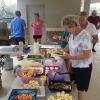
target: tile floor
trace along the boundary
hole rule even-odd
[[[87,92],[85,100],[100,100],[100,43],[98,43],[96,47],[97,52],[93,54],[93,66],[94,64],[93,69],[91,80],[90,87],[88,93]],[[0,91],[0,100],[7,100],[5,98],[11,86],[11,84],[14,78],[13,71],[3,71],[3,73],[2,77],[3,83],[2,82],[3,86],[3,87]],[[77,100],[76,98],[75,100]]]

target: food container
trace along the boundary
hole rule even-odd
[[[47,75],[50,70],[57,70],[62,68],[59,66],[45,66],[44,71],[45,75]]]
[[[24,43],[23,42],[19,42],[19,47],[23,47],[24,45]]]
[[[22,68],[21,70],[25,70],[30,69],[28,70],[33,70],[35,74],[35,78],[36,76],[40,76],[44,74],[44,66],[40,63],[33,60],[29,60],[25,59],[27,60],[23,60],[21,64]]]
[[[28,97],[26,98],[25,96],[23,97],[24,99],[23,100],[36,100],[37,90],[36,89],[13,89],[9,97],[9,99],[8,100],[18,100],[18,99],[15,99],[16,98],[16,96],[18,96],[21,98],[20,96],[24,94],[24,95],[30,95],[32,97],[29,99]],[[22,100],[22,99],[19,99],[19,100]],[[28,99],[27,98],[28,98]]]
[[[29,81],[34,79],[34,77],[29,77],[27,78],[21,77],[22,82],[24,83],[28,83]]]
[[[61,56],[65,55],[67,53],[60,49],[50,49],[52,50],[47,50],[47,54],[50,55],[54,55],[55,54]]]
[[[38,67],[42,67],[42,64],[39,62],[34,61],[36,60],[30,60],[24,59],[21,64],[23,68],[27,68],[32,67],[33,68]]]
[[[41,82],[40,78],[35,78],[34,80],[30,80],[29,83],[26,84],[21,82],[22,83],[19,83],[18,87],[15,88],[17,89],[37,89],[37,97],[41,98],[39,97],[45,97],[45,86],[41,86]],[[34,82],[35,82],[35,83],[34,84]]]
[[[61,70],[53,69],[55,70],[50,70],[47,75],[50,82],[52,80],[59,81],[64,81],[64,77],[63,73],[65,73]]]
[[[63,91],[61,92],[57,92],[56,95],[50,95],[48,99],[46,100],[74,100],[72,95],[67,93]]]
[[[47,82],[47,78],[48,80],[47,76],[43,75],[40,77],[40,80],[41,86],[45,86]]]
[[[33,44],[33,50],[32,51],[34,55],[40,55],[40,47],[41,45],[37,42]]]
[[[23,83],[28,83],[29,81],[34,79],[35,75],[35,74],[34,70],[24,69],[22,69],[17,72],[17,76],[19,76]]]
[[[41,62],[41,58],[42,60],[41,55],[28,55],[27,58],[29,60],[34,60],[38,62]]]
[[[44,67],[40,66],[42,67],[34,67],[29,69],[33,69],[34,70],[36,75],[34,76],[37,77],[41,77],[39,76],[44,75]]]
[[[40,86],[40,84],[37,80],[33,79],[35,80],[31,80],[27,83],[28,84],[22,83],[19,85],[20,89],[38,89]]]
[[[51,81],[50,80],[49,85],[48,87],[50,91],[58,92],[59,91],[64,91],[70,93],[72,90],[71,82],[69,81]]]
[[[44,59],[43,62],[44,66],[52,66],[50,67],[54,66],[57,66],[61,68],[62,68],[64,64],[64,60],[60,57],[55,55],[56,56],[53,56],[49,58]]]

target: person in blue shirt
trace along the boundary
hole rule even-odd
[[[20,41],[21,42],[25,43],[25,36],[26,24],[24,20],[24,19],[21,18],[21,12],[19,11],[17,11],[15,12],[16,18],[14,18],[11,22],[11,33],[13,37],[13,41],[15,45],[18,45]]]
[[[68,43],[69,33],[67,32],[63,32],[61,38],[61,43],[60,44],[62,49],[64,49]]]

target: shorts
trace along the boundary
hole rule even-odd
[[[13,37],[14,46],[15,45],[19,45],[19,42],[23,42],[25,45],[25,41],[24,37]]]
[[[83,91],[87,92],[88,90],[89,85],[91,76],[92,68],[92,64],[90,64],[88,68],[72,68],[72,74],[70,76],[70,80],[75,82],[76,86],[77,86],[77,90],[82,91]]]
[[[41,39],[42,37],[42,35],[33,35],[33,38],[36,39]]]

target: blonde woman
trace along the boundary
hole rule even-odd
[[[86,91],[87,93],[90,81],[91,74],[92,68],[91,51],[92,47],[90,37],[87,32],[88,31],[83,30],[80,26],[79,24],[79,20],[77,16],[73,15],[70,15],[63,17],[62,21],[62,25],[67,32],[71,33],[71,37],[70,35],[68,46],[64,49],[69,50],[69,55],[63,56],[64,59],[70,59],[70,60],[72,64],[72,71],[71,80],[74,81],[77,87],[78,93],[78,100],[85,100],[84,97]]]

